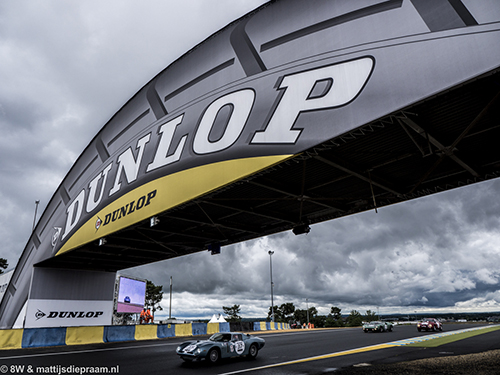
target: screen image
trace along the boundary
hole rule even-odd
[[[144,306],[145,301],[146,285],[146,281],[124,277],[120,277],[119,282],[119,288],[117,304],[117,313],[140,313]]]

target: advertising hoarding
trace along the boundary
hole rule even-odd
[[[102,326],[111,324],[112,317],[113,301],[68,300],[62,300],[30,299],[26,313],[25,328],[60,327],[89,326]]]

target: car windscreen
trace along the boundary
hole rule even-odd
[[[208,339],[211,341],[217,342],[230,341],[231,337],[231,334],[223,333],[215,333]]]

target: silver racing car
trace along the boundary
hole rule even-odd
[[[207,340],[187,341],[182,343],[177,347],[176,352],[184,361],[198,361],[205,359],[212,363],[218,362],[221,358],[225,358],[246,356],[250,358],[255,358],[259,350],[264,347],[265,343],[264,339],[244,333],[215,333]]]

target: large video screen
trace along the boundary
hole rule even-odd
[[[144,307],[146,290],[146,281],[120,276],[119,280],[119,284],[117,306],[117,313],[140,313]]]

